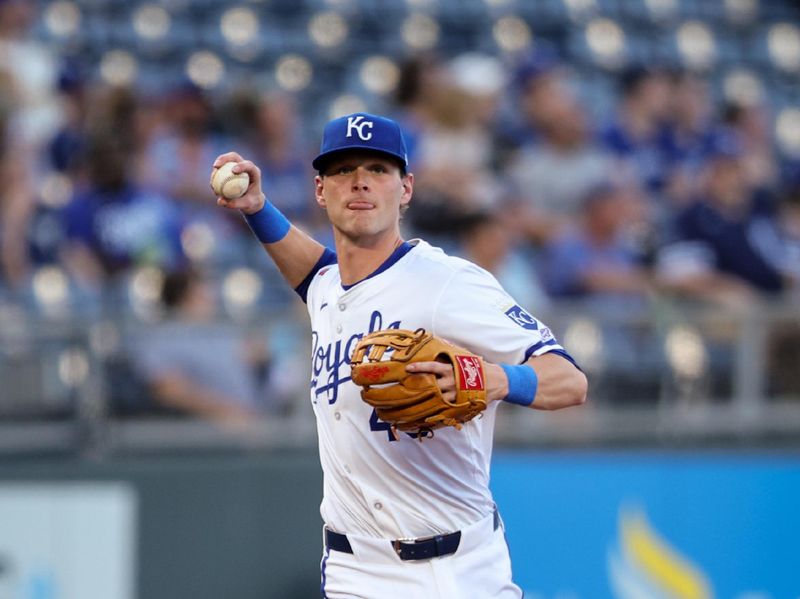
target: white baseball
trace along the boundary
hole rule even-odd
[[[213,191],[219,196],[231,200],[241,197],[246,192],[250,182],[249,175],[245,172],[236,174],[231,171],[237,162],[226,162],[215,170],[212,177],[211,183]]]

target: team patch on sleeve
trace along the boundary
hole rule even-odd
[[[505,315],[519,326],[527,330],[538,332],[540,339],[535,348],[541,347],[544,345],[556,345],[557,343],[551,330],[519,305],[515,304],[503,311]]]
[[[539,330],[539,322],[529,313],[520,306],[515,304],[506,310],[505,313],[510,319],[523,328],[530,330],[537,331]]]

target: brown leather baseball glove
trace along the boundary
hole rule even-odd
[[[363,337],[354,349],[351,360],[353,382],[362,387],[361,396],[364,401],[374,407],[379,418],[391,425],[392,429],[412,433],[421,433],[420,439],[434,429],[446,426],[453,426],[458,429],[485,409],[487,404],[483,362],[482,358],[436,337],[422,329],[414,331],[399,329],[387,329],[374,332]],[[408,373],[405,368],[411,362],[437,361],[452,364],[455,373],[456,395],[452,402],[445,401],[433,373]]]

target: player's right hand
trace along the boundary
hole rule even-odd
[[[246,214],[252,214],[262,209],[265,203],[266,199],[261,187],[261,171],[252,161],[246,160],[239,154],[235,152],[227,152],[217,157],[213,164],[209,184],[211,185],[215,169],[228,162],[234,162],[238,163],[233,168],[233,172],[238,173],[246,172],[250,178],[250,183],[245,194],[238,198],[230,200],[223,197],[217,197],[217,205],[234,210],[239,210]]]

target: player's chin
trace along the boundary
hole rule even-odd
[[[373,210],[348,210],[347,212],[346,219],[351,226],[361,228],[368,228],[376,226],[376,212]]]
[[[375,226],[378,216],[377,210],[373,209],[348,209],[346,212],[346,219],[352,226],[361,228],[364,227],[370,227]]]
[[[371,220],[355,218],[342,227],[341,229],[344,234],[352,239],[365,239],[373,237],[377,235],[381,232],[381,227]]]

